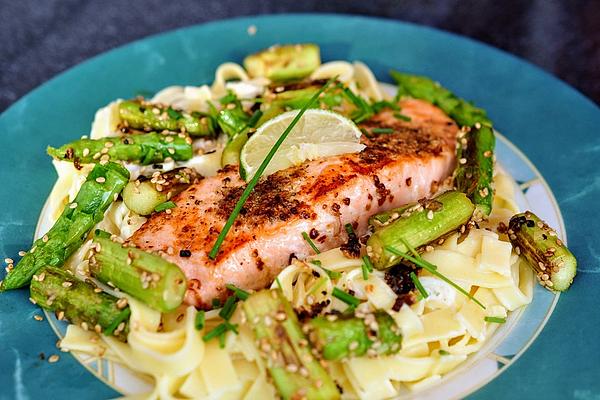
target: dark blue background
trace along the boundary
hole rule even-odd
[[[574,86],[600,104],[600,0],[439,0],[247,0],[193,1],[145,0],[113,1],[47,0],[0,0],[0,111],[43,82],[60,72],[92,56],[136,39],[175,28],[212,20],[244,15],[290,12],[324,12],[347,13],[393,18],[427,25],[465,35],[503,49],[529,60]]]

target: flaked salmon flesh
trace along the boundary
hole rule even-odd
[[[347,241],[344,225],[350,222],[359,236],[368,232],[368,218],[374,214],[429,196],[453,171],[455,160],[455,143],[458,126],[439,109],[423,100],[400,100],[401,113],[412,120],[406,121],[396,118],[391,110],[384,110],[360,126],[367,131],[376,128],[391,128],[394,132],[363,136],[362,140],[366,147],[362,152],[328,157],[311,161],[279,171],[261,180],[250,196],[221,247],[215,260],[209,259],[208,254],[245,187],[245,182],[239,178],[237,166],[228,166],[213,177],[202,179],[172,199],[177,207],[170,213],[156,213],[130,238],[130,242],[145,250],[158,251],[167,259],[181,267],[189,281],[185,299],[186,303],[205,309],[211,309],[213,299],[223,300],[229,295],[226,283],[248,290],[256,290],[269,286],[279,272],[295,257],[302,259],[315,253],[301,234],[306,231],[321,251],[337,247]]]

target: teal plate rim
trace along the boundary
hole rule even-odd
[[[600,194],[600,177],[593,163],[600,154],[600,142],[592,134],[600,124],[600,110],[591,101],[551,75],[507,53],[456,35],[417,25],[367,17],[321,14],[286,14],[238,18],[189,27],[143,39],[94,57],[44,83],[7,109],[0,117],[1,142],[5,151],[0,170],[5,190],[0,196],[0,249],[7,257],[29,245],[39,211],[55,178],[43,150],[46,144],[57,144],[75,136],[67,132],[87,132],[94,111],[112,98],[133,96],[138,89],[154,90],[178,82],[184,84],[210,82],[215,65],[228,59],[239,61],[244,54],[275,42],[296,41],[315,41],[322,45],[325,59],[361,59],[373,66],[379,80],[390,81],[384,73],[391,67],[431,76],[489,111],[498,128],[538,166],[554,191],[569,230],[570,246],[578,257],[582,268],[571,292],[561,298],[552,317],[538,338],[512,368],[474,394],[471,398],[508,398],[515,394],[524,397],[543,396],[547,398],[582,397],[600,394],[599,367],[588,355],[600,352],[600,344],[587,341],[580,332],[600,326],[590,294],[600,281],[598,234],[592,227],[600,225],[598,215],[582,213],[582,207]],[[52,353],[55,337],[47,325],[30,321],[37,310],[27,302],[26,290],[0,295],[3,312],[0,321],[3,337],[1,367],[13,374],[4,374],[0,381],[15,392],[7,398],[34,398],[54,390],[62,396],[79,395],[86,398],[107,398],[115,395],[65,354],[57,364],[49,364],[38,357],[41,352]],[[566,380],[562,377],[568,367],[561,362],[566,359],[578,366],[580,372]],[[248,36],[245,29],[254,24],[259,28],[256,36]],[[164,54],[176,55],[188,65],[178,64]],[[71,112],[77,118],[63,118]],[[117,66],[114,61],[129,61]],[[149,88],[149,77],[155,78]],[[146,81],[138,85],[142,76]],[[24,141],[29,147],[23,151]]]

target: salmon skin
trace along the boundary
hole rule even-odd
[[[328,157],[307,162],[275,173],[261,180],[252,193],[222,245],[215,260],[208,259],[208,254],[245,187],[245,182],[240,179],[237,166],[227,166],[215,176],[203,179],[172,199],[177,205],[170,214],[156,213],[129,239],[140,249],[158,252],[183,270],[188,280],[185,302],[205,310],[212,308],[213,299],[225,300],[229,295],[226,283],[248,290],[257,290],[268,286],[293,257],[302,259],[314,253],[301,234],[306,231],[321,251],[341,246],[347,239],[344,225],[351,222],[358,236],[367,233],[369,217],[376,213],[403,205],[430,195],[453,172],[458,126],[440,110],[427,102],[412,99],[400,101],[401,113],[412,120],[406,121],[396,118],[391,110],[384,110],[360,126],[369,133],[374,128],[391,128],[393,133],[370,134],[361,138],[366,147],[362,152]]]

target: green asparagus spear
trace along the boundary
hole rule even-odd
[[[135,101],[123,101],[119,103],[119,112],[121,119],[125,122],[127,126],[137,129],[142,129],[148,131],[154,130],[161,131],[165,130],[186,132],[193,136],[212,136],[215,132],[215,125],[213,119],[208,115],[197,112],[193,112],[189,114],[183,111],[174,110],[173,108],[145,102]]]
[[[336,399],[340,397],[337,387],[326,371],[312,353],[311,348],[303,332],[297,317],[290,304],[279,290],[262,290],[251,295],[242,305],[247,318],[253,329],[258,342],[261,355],[266,360],[267,368],[281,397],[285,399],[305,398],[309,400],[318,399]]]
[[[569,288],[576,274],[577,260],[562,241],[558,238],[556,232],[530,211],[512,216],[509,225],[509,238],[518,253],[523,255],[537,275],[541,284],[551,290],[564,291]]]
[[[319,66],[321,62],[320,60],[319,47],[313,44],[296,44],[292,45],[274,46],[254,54],[247,56],[244,60],[244,66],[251,77],[265,77],[274,81],[283,81],[298,80],[307,76]]]
[[[185,276],[179,267],[157,255],[132,247],[126,247],[107,238],[100,234],[94,237],[95,253],[90,261],[90,273],[100,281],[118,288],[124,292],[140,300],[150,307],[163,312],[172,311],[182,303],[186,288],[186,280]]]
[[[439,107],[460,125],[472,127],[478,122],[483,125],[491,126],[492,124],[484,110],[473,105],[465,100],[458,97],[438,83],[427,77],[403,73],[396,71],[390,71],[391,75],[398,85],[398,97],[407,96],[425,100]]]
[[[201,177],[193,168],[181,167],[183,168],[177,168],[154,177],[150,180],[140,180],[128,183],[123,190],[123,201],[129,209],[141,215],[148,215],[152,213],[158,205],[165,202],[175,195],[184,190]]]
[[[399,214],[397,218],[387,220],[385,225],[376,231],[367,241],[367,248],[369,252],[374,266],[378,269],[387,269],[393,265],[398,257],[383,250],[387,246],[395,248],[402,252],[410,251],[405,245],[404,240],[412,247],[419,247],[435,240],[447,233],[458,228],[469,221],[475,208],[465,194],[455,191],[448,191],[428,201],[412,205],[406,212]]]
[[[184,161],[193,158],[193,151],[190,138],[174,135],[167,135],[156,133],[130,135],[119,137],[107,137],[100,139],[81,139],[64,145],[58,148],[48,147],[48,154],[61,160],[82,163],[97,163],[106,160],[118,160],[132,162],[146,165],[160,163],[170,158],[175,161]]]
[[[394,321],[387,313],[377,313],[368,327],[364,320],[356,317],[334,319],[326,316],[320,316],[311,320],[309,324],[311,329],[309,336],[311,343],[323,354],[323,358],[327,360],[340,360],[347,357],[356,356],[362,356],[368,353],[374,355],[387,355],[395,353],[400,350],[402,337]]]
[[[455,184],[457,189],[465,193],[483,214],[488,215],[491,213],[493,200],[493,187],[494,159],[495,137],[492,127],[476,123],[474,127],[470,128],[459,141],[457,154],[458,164],[455,174]]]
[[[7,290],[22,287],[28,284],[35,273],[44,266],[62,266],[66,259],[81,246],[91,229],[104,218],[104,213],[121,191],[129,179],[129,172],[119,164],[108,162],[105,166],[99,164],[94,167],[81,187],[74,201],[66,206],[58,219],[46,235],[35,241],[32,248],[7,275],[2,283],[0,290]]]
[[[103,332],[107,335],[113,335],[121,340],[125,340],[127,336],[130,310],[125,301],[100,291],[94,285],[80,280],[65,270],[54,267],[43,267],[31,282],[30,289],[31,299],[42,308],[56,312],[59,319],[65,319],[86,329],[92,329],[99,333]]]

